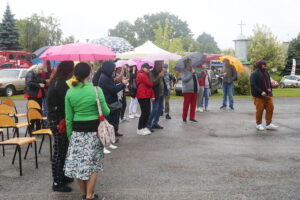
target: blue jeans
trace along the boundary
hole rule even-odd
[[[47,117],[48,113],[48,106],[47,97],[44,97],[42,100],[42,115],[43,117]],[[44,126],[48,126],[48,120],[43,120],[43,122]]]
[[[232,107],[233,107],[234,102],[233,97],[234,87],[234,83],[229,83],[231,84],[225,83],[222,84],[223,92],[223,104],[221,105],[226,106],[227,106],[227,95],[229,98],[229,106]]]
[[[207,108],[208,106],[209,99],[210,93],[210,89],[208,88],[204,88],[204,92],[203,97],[204,101],[202,101],[202,107]]]
[[[156,100],[152,102],[152,111],[151,111],[147,125],[147,127],[151,128],[152,127],[155,125],[158,125],[159,119],[161,114],[163,110],[163,108],[164,96],[159,96]]]

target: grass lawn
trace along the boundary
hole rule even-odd
[[[273,89],[273,95],[275,98],[278,97],[300,97],[300,88],[276,88],[278,89]],[[218,89],[218,93],[217,94],[213,94],[210,98],[221,98],[222,96],[222,90],[220,89]],[[243,95],[235,95],[235,98],[251,98],[251,96],[249,95],[241,96]],[[177,99],[179,99],[183,97],[181,96],[176,96],[175,93],[172,93],[172,98]]]
[[[279,88],[278,89],[274,89],[273,92],[274,97],[300,97],[300,88],[282,88],[284,89]],[[222,96],[222,91],[223,90],[219,89],[217,94],[214,94],[210,97],[213,98],[221,98]],[[14,100],[25,100],[23,96],[23,94],[19,94],[21,95],[16,95],[12,97],[10,97]],[[180,99],[183,97],[181,96],[176,96],[174,91],[172,94],[172,99]],[[235,95],[235,98],[251,98],[251,96],[245,96]],[[0,96],[0,101],[3,97],[4,99],[4,96]]]

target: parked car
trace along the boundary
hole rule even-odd
[[[272,88],[279,88],[279,83],[271,77],[270,76]]]
[[[282,88],[289,87],[300,87],[300,76],[298,75],[294,76],[288,75],[289,76],[285,76],[281,79],[280,83],[280,87]]]
[[[211,81],[211,93],[218,93],[219,81],[217,75],[215,74],[213,70],[207,70],[208,73],[210,77]],[[175,85],[175,90],[176,96],[182,96],[182,81],[180,78]]]
[[[20,92],[24,91],[25,85],[25,77],[27,73],[28,70],[26,69],[2,69],[4,70],[0,70],[0,92],[5,94],[7,96],[12,96],[18,92]]]

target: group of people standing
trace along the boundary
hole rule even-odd
[[[105,149],[97,135],[99,123],[99,113],[97,108],[96,97],[98,96],[102,112],[110,124],[113,125],[116,138],[124,135],[119,132],[119,121],[124,118],[126,107],[126,90],[131,98],[129,109],[129,118],[139,117],[137,135],[149,135],[156,129],[164,129],[159,123],[160,117],[165,110],[166,119],[171,119],[169,102],[171,89],[174,87],[175,79],[168,71],[169,66],[162,61],[156,61],[152,70],[148,63],[144,63],[139,71],[136,65],[119,64],[111,61],[105,61],[91,79],[93,68],[90,64],[81,62],[75,65],[72,61],[62,61],[52,74],[42,75],[45,71],[43,65],[39,65],[27,74],[26,79],[25,97],[35,100],[42,106],[44,100],[47,105],[49,126],[54,136],[54,152],[52,161],[53,191],[68,192],[72,190],[67,184],[76,179],[80,187],[82,199],[95,200],[101,199],[94,192],[99,171],[103,170],[104,153]],[[198,72],[192,67],[190,59],[185,59],[184,68],[181,73],[182,83],[182,91],[184,97],[182,119],[186,124],[189,112],[189,122],[196,123],[195,111],[201,112],[207,109],[210,92],[210,76],[202,66]],[[265,108],[267,112],[266,118],[267,124],[266,129],[274,129],[278,127],[271,123],[274,106],[272,99],[272,88],[269,75],[266,70],[266,61],[260,60],[255,64],[259,67],[251,76],[251,87],[257,111],[256,118],[258,130],[264,130],[262,123],[262,113]],[[223,103],[220,109],[227,108],[227,96],[229,96],[229,106],[233,111],[233,82],[237,77],[235,68],[226,61],[223,82]],[[141,115],[137,115],[137,104],[140,104]],[[111,149],[118,148],[112,144]],[[97,89],[98,95],[95,92],[95,85]]]

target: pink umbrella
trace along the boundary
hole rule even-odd
[[[149,56],[144,57],[145,60],[154,61],[164,61],[173,60],[177,60],[181,59],[181,56],[176,54],[170,53],[156,53],[158,54],[153,54]]]
[[[116,57],[115,53],[110,49],[102,45],[86,44],[74,43],[76,44],[70,44],[58,46],[54,46],[47,49],[40,57],[41,59],[45,60],[66,61],[66,60],[73,61],[94,61],[112,59]]]
[[[127,61],[125,60],[119,60],[114,64],[116,64],[116,68],[122,67],[127,64]]]
[[[131,59],[131,61],[134,61],[137,65],[137,69],[140,70],[142,65],[145,63],[148,63],[152,68],[154,65],[154,63],[150,61],[142,59]]]

